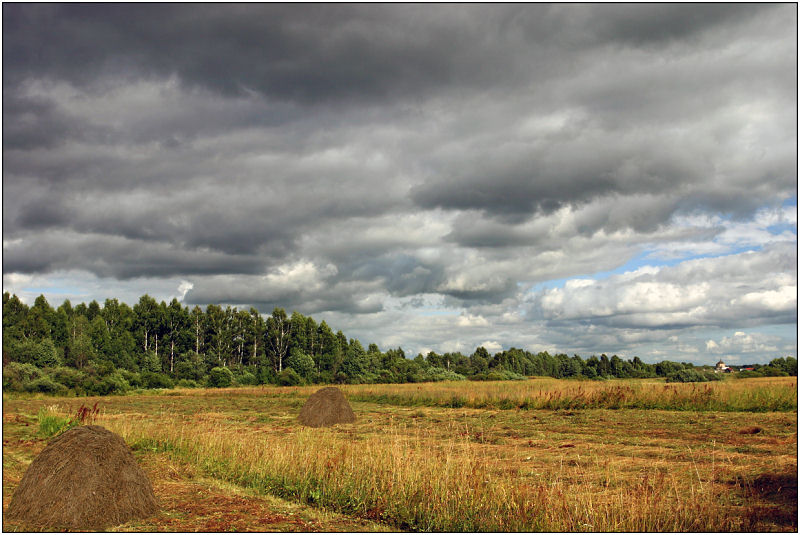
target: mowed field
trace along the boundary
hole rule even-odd
[[[296,418],[304,402],[318,387],[177,390],[97,398],[26,398],[3,396],[3,511],[26,468],[48,441],[40,436],[37,416],[41,409],[68,418],[82,406],[98,405],[101,411],[95,422],[123,436],[150,478],[162,510],[148,519],[108,528],[113,531],[389,531],[406,530],[459,531],[797,531],[797,378],[787,377],[669,385],[657,380],[575,381],[537,378],[516,382],[464,382],[393,385],[348,385],[341,387],[356,413],[357,423],[322,429],[303,428]],[[5,531],[25,528],[4,520]]]

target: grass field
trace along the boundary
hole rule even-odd
[[[38,421],[53,426],[48,417],[70,417],[82,404],[100,406],[96,422],[125,437],[153,483],[162,511],[148,519],[111,528],[116,531],[327,531],[431,530],[436,531],[797,531],[797,383],[793,377],[669,385],[651,379],[597,382],[538,379],[517,382],[386,385],[351,385],[342,387],[358,418],[356,423],[324,429],[303,428],[295,418],[315,387],[182,390],[104,398],[17,398],[3,395],[3,510],[28,465],[45,444]],[[5,531],[25,528],[3,521]]]

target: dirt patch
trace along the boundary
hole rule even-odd
[[[324,427],[333,425],[339,423],[352,423],[356,421],[355,416],[351,407],[340,390],[335,387],[325,387],[312,394],[306,402],[301,411],[299,417],[299,421],[305,425],[311,427]]]
[[[760,427],[756,426],[750,426],[739,429],[737,432],[740,434],[757,434],[762,432],[764,430]]]
[[[34,531],[47,531],[63,529],[101,531],[106,527],[150,515],[157,510],[157,504],[149,481],[122,438],[100,426],[79,426],[71,429],[53,439],[29,466],[16,489],[5,516]]]
[[[783,504],[792,504],[797,508],[798,490],[798,481],[797,474],[776,474],[766,473],[760,475],[754,480],[749,488],[751,493],[763,499],[774,503]]]

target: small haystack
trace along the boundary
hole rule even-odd
[[[98,425],[73,427],[52,440],[29,466],[15,491],[7,511],[7,518],[21,521],[29,529],[40,531],[65,530],[102,531],[104,528],[151,515],[157,510],[157,503],[149,480],[137,463],[130,449],[121,437]]]
[[[314,427],[321,427],[330,426],[339,423],[353,423],[356,419],[351,407],[340,390],[335,387],[325,387],[311,395],[301,410],[299,417],[300,422],[307,426]]]

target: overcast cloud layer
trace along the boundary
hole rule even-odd
[[[53,5],[3,4],[3,285],[30,302],[41,292],[53,303],[118,297],[132,304],[145,292],[164,300],[177,295],[186,305],[217,303],[257,307],[266,314],[276,306],[309,314],[382,349],[402,345],[408,352],[521,348],[591,355],[606,352],[649,360],[760,362],[797,353],[797,7],[793,5],[264,5]]]

